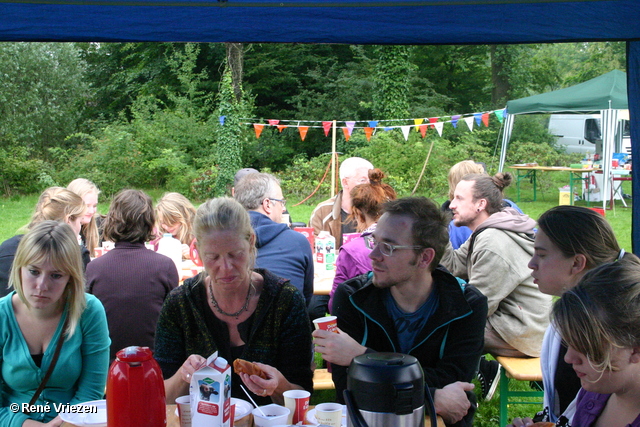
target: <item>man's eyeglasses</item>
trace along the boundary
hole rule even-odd
[[[372,235],[364,236],[365,244],[367,248],[373,250],[379,246],[380,252],[385,256],[392,256],[395,250],[408,249],[412,249],[416,250],[418,249],[422,249],[422,246],[393,245],[385,242],[378,242]]]
[[[286,207],[286,199],[269,198],[268,198],[269,200],[276,201],[281,203],[283,207]]]

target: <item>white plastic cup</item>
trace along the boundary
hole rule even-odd
[[[313,320],[314,325],[315,329],[326,330],[332,332],[338,333],[337,326],[337,316],[324,316],[326,317],[321,317]]]
[[[289,424],[297,424],[302,421],[304,423],[307,411],[308,411],[310,396],[310,392],[303,390],[288,390],[283,393],[285,407],[291,411],[287,422]]]
[[[273,427],[279,425],[286,424],[290,413],[290,410],[286,407],[275,404],[269,404],[252,410],[255,427]]]
[[[180,427],[191,427],[191,415],[190,396],[188,395],[178,397],[175,401],[177,406],[180,425]]]
[[[324,425],[331,427],[342,427],[343,406],[338,403],[321,403],[315,407],[315,416],[319,424]]]

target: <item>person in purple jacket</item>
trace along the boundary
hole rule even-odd
[[[352,202],[352,211],[350,215],[350,219],[355,219],[357,223],[357,230],[362,235],[341,246],[336,263],[336,272],[328,305],[330,313],[332,309],[333,296],[339,284],[353,277],[369,272],[371,268],[371,261],[368,256],[371,251],[365,244],[364,237],[371,234],[375,229],[377,221],[382,214],[381,209],[383,203],[396,199],[396,192],[392,187],[381,181],[385,176],[381,170],[376,168],[368,171],[369,183],[357,185],[350,193]]]
[[[575,401],[576,412],[571,423],[572,427],[594,427],[599,426],[618,427],[640,427],[640,260],[634,256],[626,256],[596,268],[587,273],[576,287],[564,293],[554,306],[552,316],[554,324],[568,348],[564,360],[571,364],[580,379],[582,387]]]

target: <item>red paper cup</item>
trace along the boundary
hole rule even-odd
[[[295,227],[294,230],[304,235],[307,239],[308,240],[313,252],[315,251],[314,242],[315,239],[314,235],[314,231],[313,227]]]
[[[319,318],[313,320],[316,329],[325,330],[332,332],[338,333],[337,326],[337,316],[327,316]]]
[[[304,422],[309,405],[310,396],[310,392],[303,390],[288,390],[283,393],[285,406],[290,410],[289,418],[286,424],[296,424],[300,422]]]

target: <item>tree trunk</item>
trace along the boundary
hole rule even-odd
[[[231,71],[233,89],[236,100],[236,102],[240,102],[242,99],[242,90],[243,68],[244,52],[242,43],[225,43],[228,67]]]
[[[493,106],[500,105],[504,105],[508,99],[509,94],[511,90],[511,85],[509,81],[508,74],[509,64],[506,62],[511,55],[505,54],[504,46],[490,45],[490,52],[492,88],[491,102]]]

